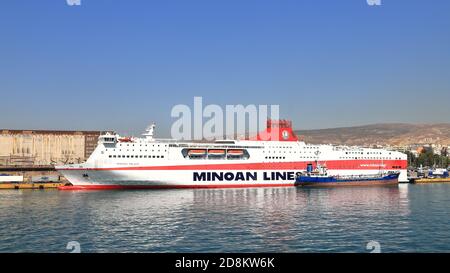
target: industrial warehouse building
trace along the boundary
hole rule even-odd
[[[102,133],[99,131],[60,131],[38,130],[16,130],[0,129],[0,166],[45,166],[63,164],[80,163],[85,161],[94,150],[97,145],[98,136]]]

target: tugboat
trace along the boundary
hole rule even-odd
[[[328,175],[328,171],[326,166],[322,166],[318,163],[316,169],[308,168],[306,173],[297,173],[296,181],[295,186],[313,186],[317,187],[338,186],[355,186],[378,185],[393,185],[398,184],[398,179],[401,172],[390,172],[386,173],[380,172],[380,174],[374,175],[359,175],[337,176]]]

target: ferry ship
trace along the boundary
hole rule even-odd
[[[315,168],[319,164],[325,164],[330,175],[372,175],[384,171],[396,171],[400,173],[399,180],[407,181],[407,157],[403,153],[379,149],[329,145],[312,145],[299,140],[292,128],[292,122],[285,120],[268,120],[266,130],[250,138],[204,142],[167,140],[154,138],[155,124],[151,125],[141,138],[122,137],[114,132],[100,135],[97,147],[85,163],[60,166],[55,167],[73,185],[61,187],[62,190],[107,189],[214,188],[265,187],[283,187],[295,185],[297,173],[304,171],[309,167]]]

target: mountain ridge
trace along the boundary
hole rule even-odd
[[[378,123],[374,124],[346,127],[305,130],[294,130],[304,140],[309,143],[318,144],[327,144],[348,145],[369,146],[376,145],[405,146],[417,144],[422,145],[431,144],[435,144],[447,146],[450,145],[450,123],[418,123],[414,124],[410,123]]]

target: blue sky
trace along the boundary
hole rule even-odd
[[[194,96],[204,96],[204,104],[279,104],[282,116],[293,120],[297,129],[337,127],[385,122],[402,122],[423,123],[450,122],[450,0],[382,0],[382,6],[368,6],[365,0],[313,0],[307,1],[291,0],[82,0],[82,6],[68,6],[65,0],[6,0],[0,4],[0,89],[2,101],[0,111],[0,128],[61,129],[113,129],[125,133],[138,133],[151,121],[156,121],[161,135],[168,135],[173,119],[169,116],[173,105],[180,104],[192,105]]]

